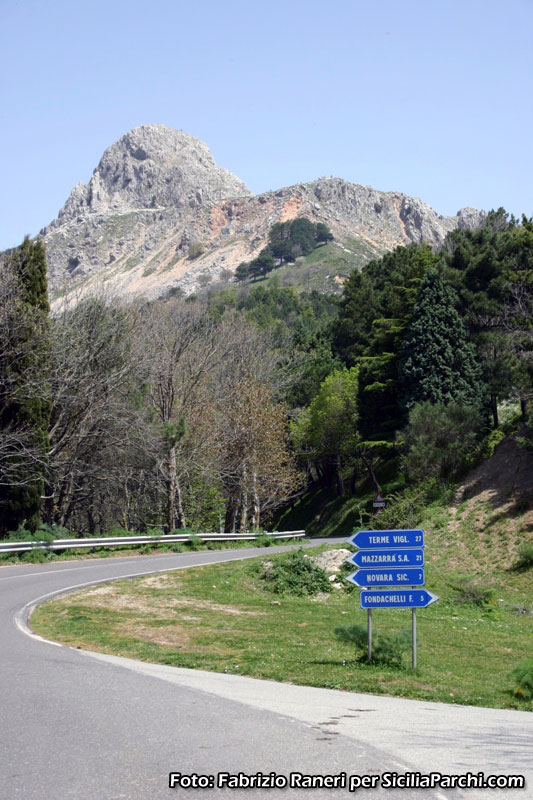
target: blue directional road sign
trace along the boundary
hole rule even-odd
[[[422,567],[424,564],[424,549],[420,548],[413,548],[411,549],[387,550],[360,550],[346,558],[345,561],[361,568],[370,568],[380,566],[415,566]]]
[[[347,541],[354,546],[360,549],[384,549],[399,548],[424,547],[424,531],[420,529],[415,530],[389,530],[359,531],[351,536]]]
[[[394,589],[390,590],[362,590],[361,596],[361,609],[382,608],[424,608],[439,600],[439,596],[425,590],[413,589],[404,590],[402,589]]]
[[[422,586],[425,582],[424,569],[415,568],[382,567],[375,569],[361,569],[354,573],[346,577],[346,580],[359,586],[367,588],[377,586]]]

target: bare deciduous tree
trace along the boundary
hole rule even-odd
[[[45,499],[45,519],[65,526],[75,511],[78,519],[82,508],[87,515],[89,532],[94,532],[99,518],[103,522],[103,498],[127,452],[131,451],[137,430],[136,411],[132,398],[136,377],[136,363],[131,351],[131,332],[130,311],[104,297],[81,300],[75,307],[67,305],[51,322],[51,361],[50,378],[52,409],[49,436],[49,476]]]
[[[209,375],[214,372],[225,354],[225,344],[214,320],[209,318],[204,307],[179,300],[172,300],[164,304],[151,307],[142,318],[138,328],[139,343],[145,354],[145,369],[149,390],[149,395],[161,444],[159,469],[164,481],[166,498],[166,526],[168,530],[186,527],[182,493],[182,480],[193,468],[201,468],[206,442],[209,438],[210,426],[206,415],[209,411],[205,395],[205,383]]]

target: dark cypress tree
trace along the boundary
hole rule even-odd
[[[265,247],[260,253],[259,256],[255,259],[253,263],[258,266],[256,267],[262,275],[266,277],[266,274],[274,269],[275,265],[274,259],[271,251],[269,247]]]
[[[274,258],[279,260],[281,265],[291,259],[291,221],[288,222],[279,222],[274,224],[269,231],[269,246]]]
[[[398,248],[381,259],[367,263],[361,272],[354,270],[345,285],[337,322],[333,325],[334,349],[348,365],[359,363],[359,427],[363,441],[376,451],[378,447],[390,449],[395,441],[395,433],[404,423],[405,414],[399,404],[398,389],[398,370],[400,347],[411,319],[423,276],[438,260],[428,245],[413,245]]]
[[[248,262],[241,262],[237,267],[235,274],[235,278],[237,282],[245,281],[249,277],[250,271],[250,266]]]
[[[315,238],[317,243],[326,243],[329,241],[333,241],[334,237],[330,230],[324,223],[321,222],[316,224],[315,234]]]
[[[508,341],[506,364],[513,384],[515,395],[519,398],[524,422],[527,418],[527,408],[533,396],[533,220],[524,216],[521,225],[515,227],[507,234],[503,235],[501,248],[504,264],[502,292],[503,300],[503,315]]]
[[[339,304],[338,318],[332,329],[334,350],[349,367],[355,365],[361,356],[379,355],[384,351],[391,352],[389,343],[385,347],[384,334],[388,339],[390,331],[394,331],[394,346],[392,352],[396,352],[403,337],[403,332],[410,321],[422,279],[428,269],[436,264],[439,259],[428,245],[411,245],[407,247],[399,247],[379,259],[368,262],[361,271],[355,269],[344,285],[343,294]]]
[[[505,276],[509,261],[508,245],[522,229],[513,217],[509,218],[504,208],[489,213],[479,228],[474,230],[458,228],[447,236],[444,249],[445,266],[444,275],[457,292],[459,300],[457,308],[467,328],[470,339],[474,345],[483,371],[483,381],[486,386],[494,427],[498,426],[498,401],[510,395],[513,391],[512,372],[509,362],[509,348],[510,340],[506,315],[506,281]]]
[[[481,369],[473,346],[468,340],[463,322],[456,308],[457,298],[451,286],[444,281],[438,268],[429,270],[422,283],[412,318],[402,345],[399,369],[400,394],[402,405],[407,409],[425,401],[447,404],[453,402],[479,407],[483,406],[483,386],[481,380]]]
[[[12,444],[8,452],[12,479],[3,489],[0,505],[0,533],[14,530],[22,523],[34,530],[39,524],[45,476],[46,455],[48,447],[48,427],[50,419],[50,402],[47,389],[48,352],[48,319],[47,268],[44,246],[40,240],[31,241],[27,236],[22,245],[8,256],[4,267],[9,273],[15,289],[8,315],[13,321],[9,347],[3,350],[0,365],[0,431],[9,436]]]
[[[49,305],[47,289],[47,265],[44,245],[40,239],[32,241],[26,236],[22,245],[11,254],[11,262],[19,280],[21,302],[31,309],[36,309],[47,315],[49,311]]]
[[[302,255],[307,255],[313,251],[316,246],[315,235],[316,231],[315,226],[309,219],[302,217],[293,220],[290,229],[290,240],[293,247],[298,245]]]

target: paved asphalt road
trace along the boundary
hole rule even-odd
[[[332,798],[361,797],[376,800],[455,800],[459,798],[533,800],[533,714],[461,707],[293,686],[241,677],[165,667],[88,653],[51,643],[30,634],[25,622],[34,603],[67,589],[120,577],[260,555],[262,550],[248,550],[64,562],[47,565],[10,566],[0,569],[0,649],[1,687],[0,744],[0,800],[70,800],[131,800],[187,798]],[[529,774],[527,788],[515,791],[387,788],[385,773],[438,772],[460,775],[481,770],[488,774]],[[276,776],[281,784],[293,773],[319,776],[340,776],[340,788],[239,789],[216,785],[218,773]],[[216,776],[214,789],[168,788],[169,772],[188,775]],[[356,788],[359,776],[376,781],[376,788]],[[342,788],[342,773],[346,773],[346,788]]]

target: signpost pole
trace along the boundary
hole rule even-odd
[[[370,662],[372,659],[372,611],[370,608],[367,610],[368,628],[368,661]]]
[[[417,652],[416,629],[416,608],[412,608],[412,666],[413,670],[416,670],[417,664]]]
[[[412,612],[412,669],[417,670],[417,640],[416,609],[426,607],[439,600],[438,596],[420,587],[425,587],[424,554],[424,529],[383,530],[356,531],[346,540],[358,551],[344,560],[358,568],[344,579],[362,589],[360,596],[360,609],[367,609],[368,641],[368,661],[372,662],[372,608],[410,608]],[[379,493],[375,498],[374,505],[378,510],[386,505]]]

